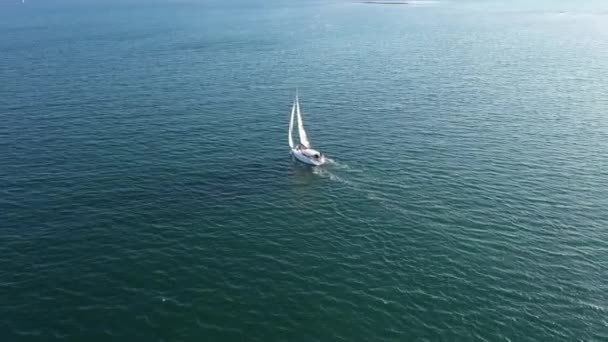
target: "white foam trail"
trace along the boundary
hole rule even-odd
[[[357,171],[352,169],[346,164],[339,163],[333,159],[327,158],[326,167],[316,167],[312,169],[313,174],[329,179],[333,181],[339,182],[357,190],[361,191],[360,187],[354,182],[345,178],[338,174],[339,171],[356,172],[363,172],[361,171]]]
[[[361,173],[364,171],[357,169],[353,168],[349,165],[341,162],[339,162],[333,159],[326,157],[327,163],[330,167],[334,169],[345,170],[351,172]]]

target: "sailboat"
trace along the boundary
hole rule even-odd
[[[316,166],[323,165],[326,161],[325,156],[320,152],[312,148],[303,125],[303,124],[298,97],[297,94],[295,100],[292,106],[288,134],[288,141],[291,152],[296,159],[306,164]],[[297,117],[299,139],[300,143],[294,146],[294,142],[292,137],[294,122],[294,116]]]

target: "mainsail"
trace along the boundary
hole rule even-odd
[[[304,128],[300,110],[299,101],[297,95],[296,97],[296,109],[297,113],[298,129],[299,134],[300,142],[304,147],[309,148],[310,148],[310,143],[307,136],[306,132]]]
[[[294,149],[294,145],[292,137],[293,128],[294,120],[294,116],[296,109],[296,103],[294,102],[292,107],[288,132],[288,140],[290,148]]]

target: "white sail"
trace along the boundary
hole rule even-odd
[[[309,148],[310,148],[310,143],[307,136],[306,132],[304,128],[300,110],[299,101],[297,96],[296,99],[296,106],[298,125],[298,129],[300,142],[304,147]]]
[[[294,149],[294,145],[292,137],[293,128],[294,120],[294,116],[296,108],[296,103],[294,102],[292,107],[288,132],[288,140],[290,148]]]

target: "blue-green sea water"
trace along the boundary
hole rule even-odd
[[[0,341],[575,341],[608,341],[608,2],[601,1],[439,1],[400,5],[371,5],[348,1],[162,1],[4,1],[0,2]],[[329,164],[312,170],[290,159],[286,136],[291,104],[297,88],[311,142],[332,160]]]

